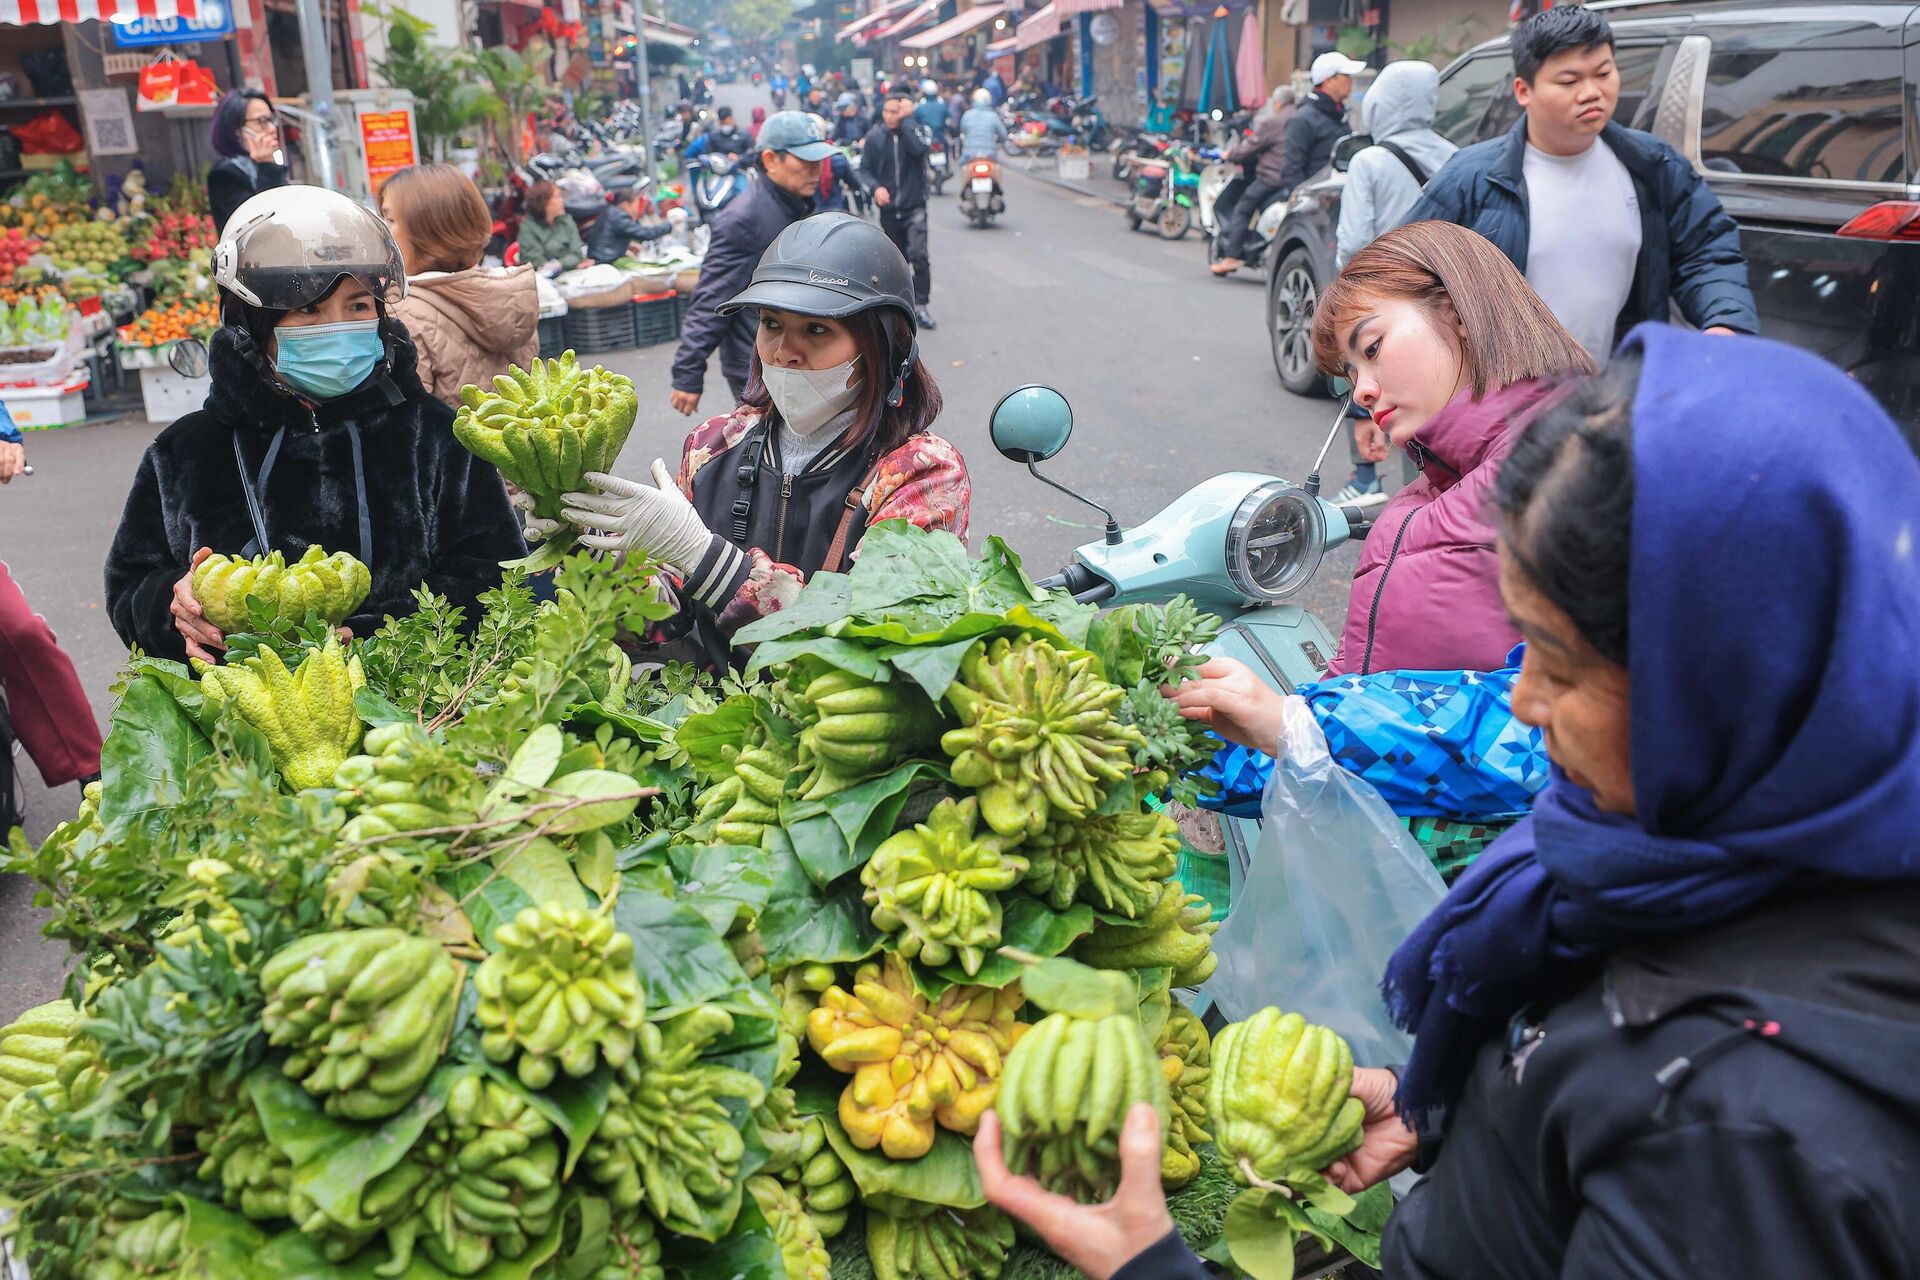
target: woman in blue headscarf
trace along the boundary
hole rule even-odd
[[[1488,850],[1393,958],[1382,989],[1397,1020],[1417,1037],[1404,1071],[1356,1071],[1354,1093],[1368,1104],[1365,1143],[1328,1173],[1352,1191],[1416,1164],[1427,1174],[1388,1222],[1383,1265],[1388,1278],[1920,1276],[1920,917],[1920,465],[1870,396],[1833,367],[1776,343],[1638,328],[1612,366],[1545,413],[1515,447],[1500,478],[1502,593],[1528,644],[1513,711],[1543,730],[1556,771],[1531,816]],[[1094,1280],[1166,1280],[1207,1274],[1167,1229],[1152,1109],[1137,1107],[1122,1144],[1127,1176],[1112,1204],[1082,1209],[1005,1172],[992,1119],[975,1144],[988,1197],[1027,1221]]]

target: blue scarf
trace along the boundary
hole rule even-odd
[[[1557,772],[1531,816],[1490,847],[1391,959],[1382,990],[1395,1021],[1417,1037],[1399,1089],[1400,1112],[1426,1134],[1440,1131],[1482,1044],[1521,1008],[1565,994],[1603,958],[1641,938],[1694,930],[1736,914],[1804,876],[1900,881],[1920,880],[1920,463],[1877,403],[1855,382],[1811,355],[1764,340],[1706,336],[1649,323],[1633,331],[1622,350],[1642,352],[1645,365],[1632,413],[1635,480],[1628,633],[1634,819],[1599,813],[1590,794]]]

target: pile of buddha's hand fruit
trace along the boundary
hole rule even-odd
[[[1010,1165],[1086,1202],[1113,1194],[1128,1111],[1148,1102],[1163,1125],[1161,1173],[1177,1221],[1197,1248],[1221,1241],[1228,1200],[1256,1195],[1345,1218],[1319,1170],[1354,1143],[1350,1056],[1334,1033],[1273,1011],[1212,1038],[1179,996],[1210,974],[1214,908],[1181,883],[1182,842],[1165,799],[1206,761],[1212,741],[1143,702],[1211,625],[1185,604],[1108,615],[1036,589],[997,539],[974,561],[951,537],[888,524],[873,528],[850,575],[820,574],[787,609],[741,633],[749,668],[726,677],[635,663],[621,642],[662,616],[651,567],[633,559],[565,558],[543,603],[515,569],[467,615],[423,590],[417,613],[348,639],[333,630],[365,597],[365,568],[341,554],[208,560],[194,576],[195,595],[237,643],[220,664],[134,659],[119,690],[101,782],[40,848],[0,854],[0,870],[30,875],[77,961],[65,996],[0,1027],[0,1202],[19,1209],[11,1246],[39,1280],[258,1274],[621,1280],[1059,1277],[1061,1265],[983,1200],[970,1142],[997,1108]],[[566,357],[467,397],[461,438],[545,502],[612,460],[634,417],[630,384]]]

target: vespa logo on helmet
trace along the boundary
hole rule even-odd
[[[814,269],[809,269],[807,283],[843,286],[850,286],[850,280],[842,277],[830,275]]]

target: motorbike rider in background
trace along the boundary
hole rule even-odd
[[[961,161],[979,158],[997,159],[999,146],[1010,142],[1010,135],[1006,125],[994,107],[991,93],[984,88],[973,91],[972,105],[961,118],[960,129]]]
[[[1220,225],[1228,228],[1221,259],[1210,268],[1214,275],[1228,276],[1245,265],[1239,255],[1251,225],[1258,220],[1267,205],[1282,196],[1287,153],[1286,139],[1296,112],[1294,89],[1289,84],[1275,88],[1264,110],[1255,118],[1252,136],[1237,143],[1224,157],[1226,164],[1255,165],[1251,178],[1229,208],[1220,213]]]
[[[0,562],[0,693],[4,693],[14,731],[49,788],[99,775],[101,736],[84,689],[70,658],[60,647],[44,617],[33,612],[4,562]],[[24,437],[4,405],[0,405],[0,486],[10,483],[25,467]],[[12,794],[0,795],[0,840],[4,837],[13,806]],[[0,738],[0,751],[12,745]],[[0,775],[12,777],[8,767]]]
[[[938,83],[932,79],[924,79],[920,86],[920,97],[913,107],[913,115],[931,139],[943,139],[947,136],[951,122],[948,103],[942,95]]]

